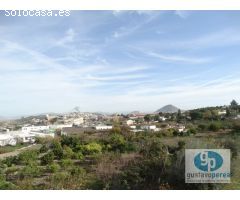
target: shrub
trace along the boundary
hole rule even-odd
[[[73,159],[82,160],[84,159],[84,155],[80,152],[76,152],[75,154],[74,152]]]
[[[73,161],[70,159],[64,159],[62,160],[61,161],[61,166],[65,169],[67,169],[72,168],[73,164]]]
[[[178,148],[180,149],[184,149],[185,145],[186,145],[185,141],[180,140],[178,143]]]
[[[77,146],[81,144],[82,139],[80,137],[76,137],[64,136],[63,134],[61,142],[62,146],[67,146],[73,149],[77,147]]]
[[[145,142],[141,148],[140,151],[141,154],[147,157],[155,157],[155,158],[159,157],[159,155],[163,153],[167,150],[166,146],[165,146],[162,144],[160,139],[158,138],[153,138],[149,139],[146,139]]]
[[[171,137],[175,134],[178,135],[178,131],[176,129],[177,132],[174,133],[175,130],[173,129],[169,129],[165,130],[162,130],[161,132],[163,136],[167,137]]]
[[[63,158],[72,158],[74,155],[74,153],[70,147],[66,146],[64,146],[63,151]]]
[[[35,177],[40,175],[41,174],[41,170],[40,169],[37,165],[36,163],[33,163],[29,164],[23,168],[20,172],[20,178],[22,179],[26,177]]]
[[[5,172],[5,175],[8,176],[11,174],[13,174],[18,171],[18,168],[16,166],[12,166],[12,167],[7,168]]]
[[[110,132],[110,133],[115,134],[120,134],[121,132],[121,128],[118,126],[114,126]]]
[[[233,124],[233,130],[236,132],[240,132],[240,121],[235,121]]]
[[[238,157],[238,147],[237,143],[232,140],[227,140],[229,141],[225,141],[224,146],[224,148],[229,149],[231,150],[232,158],[234,158],[234,159]]]
[[[16,186],[13,184],[4,180],[1,180],[0,178],[0,190],[12,190],[16,189]]]
[[[10,156],[12,157],[8,157],[3,160],[2,163],[8,166],[8,167],[12,167],[10,166],[15,165],[19,163],[19,160],[17,156]]]
[[[194,128],[190,128],[188,131],[189,134],[191,134],[195,135],[197,132],[198,131]]]
[[[180,134],[181,133],[177,130],[174,130],[173,132],[173,136],[179,136]]]
[[[208,129],[210,130],[208,131],[215,131],[213,132],[219,131],[219,130],[221,127],[222,126],[218,123],[212,123],[210,124]]]
[[[54,153],[52,152],[50,152],[41,157],[41,164],[44,165],[50,164],[53,163],[54,159]]]
[[[42,144],[42,146],[39,151],[41,152],[39,153],[45,153],[49,150],[48,149],[46,145],[45,143],[43,146]]]
[[[74,167],[74,168],[70,170],[71,175],[76,176],[85,175],[86,174],[86,170],[84,168],[80,167]]]
[[[207,129],[207,126],[204,124],[199,124],[198,127],[201,131],[203,131]]]
[[[60,167],[57,163],[53,163],[47,166],[47,170],[52,173],[57,173],[55,172],[59,171]]]
[[[116,151],[125,152],[126,150],[126,141],[122,135],[118,134],[113,134],[110,136],[109,145],[110,143],[110,148],[112,151]]]
[[[95,142],[92,142],[83,146],[83,153],[86,155],[91,155],[95,154],[102,153],[102,146],[99,144]]]
[[[52,148],[53,152],[57,159],[59,159],[63,158],[63,149],[60,143],[61,142],[55,141],[52,143]]]
[[[38,158],[38,152],[33,150],[27,150],[29,151],[22,152],[19,156],[19,161],[23,164],[29,164],[33,162],[36,162]]]

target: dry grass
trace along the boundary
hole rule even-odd
[[[121,172],[121,169],[129,164],[129,162],[130,162],[140,157],[140,155],[136,153],[132,153],[128,154],[121,154],[123,155],[117,154],[108,154],[103,156],[98,162],[95,168],[95,171],[97,175],[98,176],[102,179],[104,180],[104,179],[106,180],[117,174]]]

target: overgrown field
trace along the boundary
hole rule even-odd
[[[117,132],[105,133],[97,135],[82,134],[77,137],[70,137],[64,136],[53,139],[39,139],[37,142],[43,146],[38,150],[28,150],[23,152],[17,156],[6,158],[0,161],[0,189],[148,189],[152,190],[165,189],[240,189],[240,171],[239,167],[240,161],[239,157],[240,137],[236,134],[228,134],[219,136],[199,136],[195,135],[183,137],[168,137],[152,133],[140,133],[136,134],[122,131],[121,133]],[[184,174],[185,167],[184,148],[230,148],[232,153],[232,169],[233,175],[231,184],[185,184]]]

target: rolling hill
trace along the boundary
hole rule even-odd
[[[161,113],[159,112],[166,113],[174,113],[178,112],[179,108],[173,105],[167,105],[157,110],[155,113]]]

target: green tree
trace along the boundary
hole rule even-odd
[[[230,117],[231,115],[231,111],[227,106],[226,111],[226,117]]]
[[[110,137],[109,143],[110,147],[111,150],[115,151],[124,152],[126,149],[126,141],[122,135],[118,134],[112,134]]]
[[[219,118],[218,111],[217,110],[213,110],[211,111],[212,115],[212,119],[218,120]]]
[[[173,132],[173,136],[180,136],[180,132],[179,131],[175,129]]]
[[[195,135],[197,132],[197,130],[193,127],[192,127],[188,129],[188,133],[191,134]]]
[[[159,121],[160,116],[159,115],[155,115],[154,117],[154,121]]]
[[[179,123],[182,118],[182,114],[180,109],[178,109],[177,118],[177,120]]]
[[[144,116],[144,119],[146,122],[150,122],[151,120],[151,116],[148,114]]]
[[[121,129],[119,125],[114,125],[111,131],[110,132],[110,133],[115,134],[120,134],[121,133]]]
[[[194,120],[198,120],[202,118],[202,113],[199,111],[191,111],[190,114],[191,119]]]
[[[61,159],[63,156],[63,149],[60,142],[58,141],[53,141],[52,146],[52,148],[53,152],[57,159]]]
[[[232,100],[230,104],[230,107],[234,109],[238,106],[238,104],[236,100]]]

